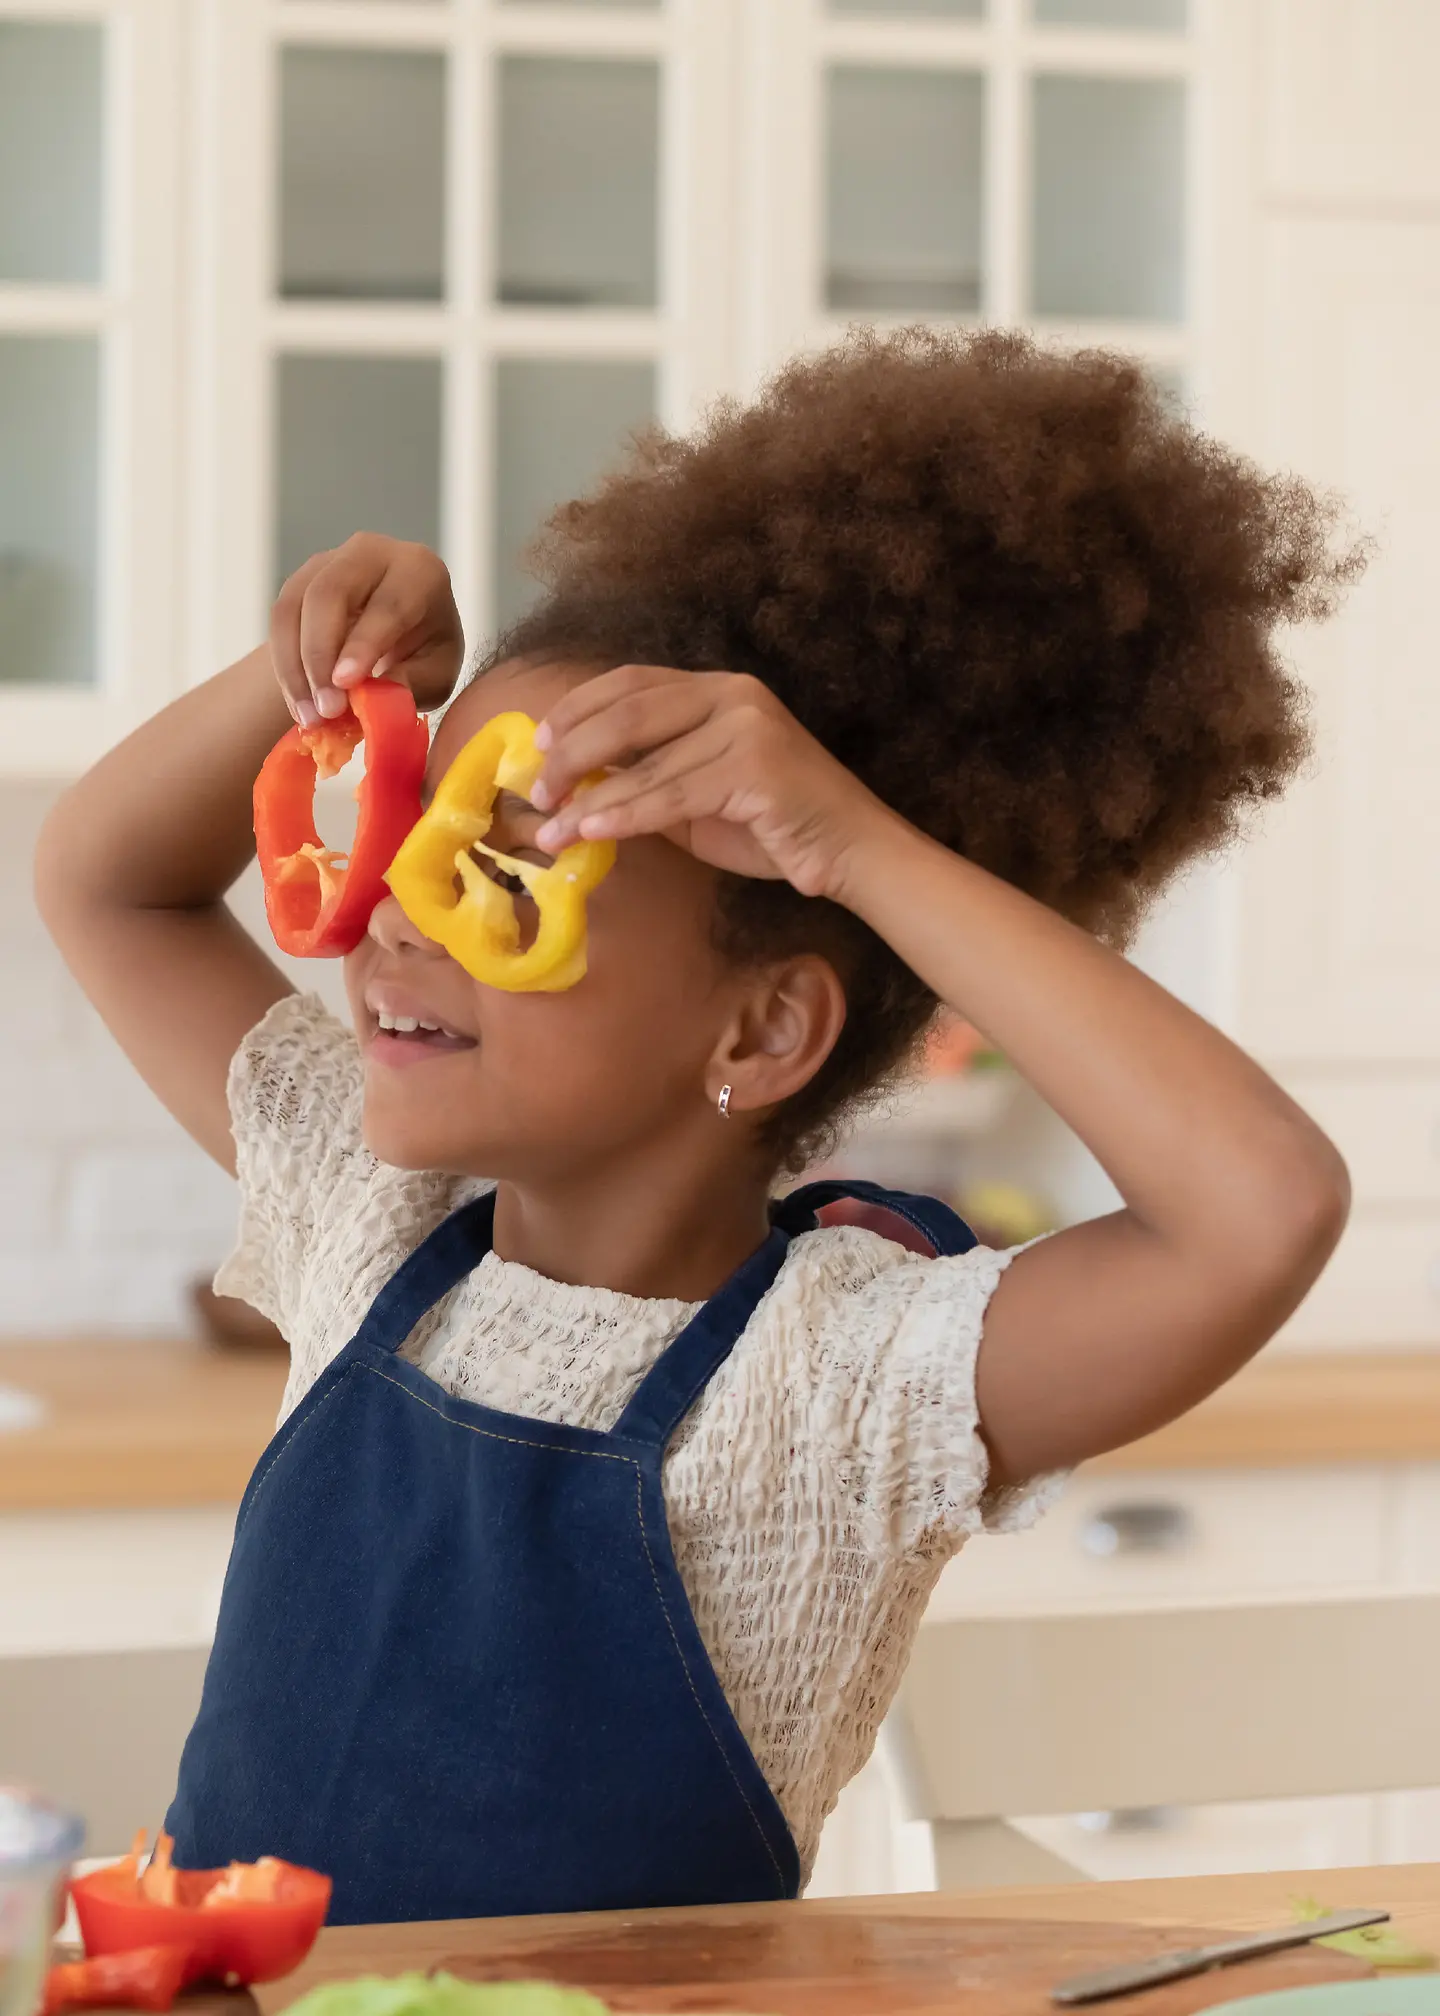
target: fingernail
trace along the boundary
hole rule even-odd
[[[553,820],[540,827],[535,836],[535,844],[542,851],[551,853],[558,852],[563,839],[562,823],[557,820]]]
[[[543,779],[537,779],[530,789],[530,802],[536,810],[549,810],[552,801],[550,792]]]
[[[325,687],[316,695],[316,702],[320,715],[328,719],[336,718],[348,711],[348,703],[345,696],[330,687]]]
[[[553,738],[552,731],[547,721],[542,721],[537,727],[534,739],[536,747],[541,750],[547,750],[552,746]]]
[[[301,727],[306,729],[313,728],[319,724],[320,717],[314,705],[308,700],[301,700],[293,703],[292,709]]]
[[[332,678],[335,685],[343,685],[362,676],[363,668],[359,660],[351,658],[344,658],[335,666]]]

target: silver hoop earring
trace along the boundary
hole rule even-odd
[[[732,1094],[732,1086],[727,1084],[722,1087],[717,1100],[717,1112],[720,1118],[730,1118],[730,1102]]]

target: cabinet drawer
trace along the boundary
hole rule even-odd
[[[0,1656],[149,1649],[207,1644],[212,1637],[235,1518],[232,1508],[205,1507],[178,1510],[16,1513],[0,1515]]]
[[[1440,1587],[1440,1465],[1426,1464],[1403,1470],[1397,1480],[1398,1503],[1391,1580],[1401,1585]],[[1440,1860],[1440,1850],[1434,1859]]]
[[[1377,1851],[1378,1800],[1364,1795],[1196,1807],[1140,1816],[1057,1816],[1023,1822],[1025,1832],[1094,1880],[1110,1881],[1364,1866],[1383,1859]]]
[[[1287,1091],[1335,1141],[1349,1165],[1355,1198],[1358,1205],[1412,1204],[1440,1206],[1440,1077],[1428,1074],[1378,1079],[1289,1072],[1283,1075]]]
[[[1384,1579],[1384,1539],[1391,1484],[1382,1470],[1310,1470],[1080,1477],[1046,1519],[1025,1534],[977,1537],[943,1572],[928,1614],[941,1619],[982,1612],[1158,1598],[1377,1585]]]
[[[1324,1274],[1280,1335],[1282,1345],[1349,1348],[1376,1346],[1423,1348],[1440,1344],[1440,1215],[1396,1222],[1361,1215],[1350,1224]]]

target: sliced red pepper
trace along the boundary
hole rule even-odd
[[[184,1987],[201,1980],[246,1984],[276,1979],[291,1971],[307,1955],[327,1915],[331,1892],[330,1878],[272,1857],[219,1870],[189,1871],[172,1867],[170,1838],[162,1833],[152,1863],[142,1872],[143,1835],[124,1861],[75,1879],[70,1887],[87,1955],[92,1958],[163,1946],[180,1950]]]
[[[184,1948],[162,1945],[142,1947],[51,1967],[47,1975],[41,2016],[60,2016],[60,2012],[83,2008],[126,2007],[151,2011],[168,2011],[184,1981],[187,1958]]]
[[[297,957],[339,956],[359,944],[376,903],[386,894],[383,878],[400,844],[421,816],[420,794],[428,751],[428,731],[407,688],[389,680],[373,680],[351,692],[351,712],[311,729],[291,728],[267,757],[254,788],[254,826],[270,927],[280,949]],[[363,738],[366,770],[357,791],[358,813],[354,842],[348,858],[323,846],[314,821],[316,783],[339,772]]]

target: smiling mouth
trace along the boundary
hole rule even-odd
[[[434,1022],[417,1017],[376,1013],[373,1018],[373,1029],[367,1052],[381,1062],[396,1062],[455,1053],[478,1048],[475,1038],[462,1035]]]

